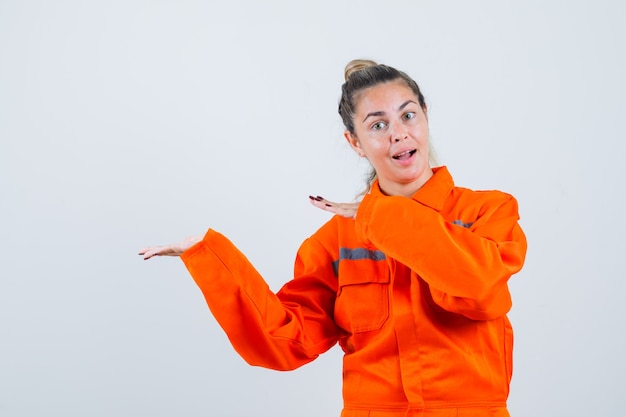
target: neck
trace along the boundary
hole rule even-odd
[[[419,178],[413,181],[405,183],[391,182],[386,182],[382,179],[379,178],[379,186],[383,194],[391,196],[402,196],[410,198],[433,176],[433,170],[429,167]]]

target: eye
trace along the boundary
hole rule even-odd
[[[372,130],[377,131],[383,129],[385,126],[386,128],[386,123],[382,121],[381,121],[374,123],[371,128]]]
[[[415,118],[416,117],[416,113],[414,112],[408,112],[404,114],[403,117],[406,120],[410,120]]]

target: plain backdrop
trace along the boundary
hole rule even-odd
[[[626,112],[626,7],[620,0],[526,1],[296,1],[1,0],[0,13],[0,416],[338,416],[341,408],[341,352],[337,347],[302,369],[283,373],[248,366],[231,348],[181,261],[175,257],[143,261],[136,253],[141,246],[174,242],[212,227],[225,234],[245,252],[275,291],[290,278],[297,246],[330,217],[309,205],[308,194],[349,202],[362,188],[366,166],[347,146],[337,108],[345,63],[354,58],[369,58],[403,69],[419,82],[428,100],[432,139],[441,163],[448,166],[458,185],[479,189],[500,189],[516,196],[529,244],[526,267],[510,281],[515,304],[510,314],[516,333],[515,368],[509,405],[512,416],[560,416],[621,415],[625,388],[625,269],[624,116]]]

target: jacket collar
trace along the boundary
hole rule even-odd
[[[446,166],[433,168],[433,175],[412,197],[413,200],[439,211],[443,209],[445,201],[454,186],[454,181]],[[376,181],[373,185],[371,193],[379,196],[384,196],[379,186],[378,181]]]

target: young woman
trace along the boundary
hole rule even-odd
[[[145,259],[160,255],[180,256],[203,293],[209,307],[239,354],[250,364],[287,371],[308,363],[338,342],[344,352],[342,417],[426,415],[431,416],[508,416],[506,405],[512,370],[513,333],[506,315],[512,305],[507,280],[522,267],[526,251],[526,239],[518,224],[518,204],[512,196],[498,191],[474,191],[456,186],[446,167],[432,168],[429,162],[428,119],[427,107],[418,85],[402,71],[370,61],[353,61],[348,64],[339,107],[348,143],[360,156],[368,159],[374,169],[369,189],[360,203],[337,204],[318,197],[310,197],[313,205],[337,214],[301,245],[296,258],[294,277],[275,295],[247,259],[226,237],[211,229],[203,236],[190,238],[178,244],[141,249]]]

